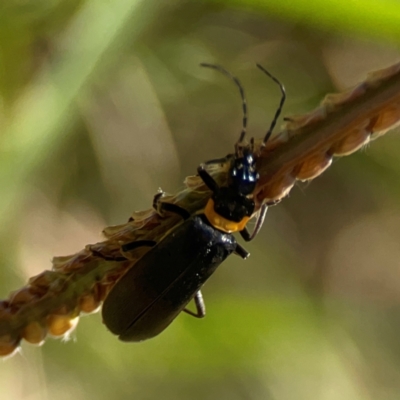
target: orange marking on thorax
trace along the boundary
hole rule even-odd
[[[204,214],[210,223],[213,227],[222,231],[228,233],[238,232],[244,229],[246,225],[250,218],[246,216],[239,222],[231,221],[221,216],[215,212],[214,205],[214,200],[210,198],[204,210]]]

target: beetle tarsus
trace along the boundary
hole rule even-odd
[[[251,235],[246,227],[241,231],[239,232],[243,239],[247,242],[252,240],[256,237],[260,230],[264,222],[267,210],[268,210],[268,204],[263,204],[258,215],[256,222],[255,227]]]
[[[122,251],[127,252],[133,251],[134,250],[140,247],[152,247],[156,245],[156,242],[151,240],[138,240],[140,241],[136,241],[125,244],[121,246]]]
[[[226,163],[231,161],[234,156],[233,154],[229,154],[225,157],[209,160],[203,163],[203,165],[207,166],[210,165],[222,165]]]
[[[155,195],[153,201],[153,207],[156,211],[157,213],[161,215],[165,212],[169,212],[177,214],[183,218],[185,220],[189,219],[191,215],[188,211],[176,204],[165,202],[161,202],[160,200],[162,197],[164,193],[160,192]]]
[[[165,211],[177,214],[183,218],[185,220],[189,219],[191,215],[188,211],[176,204],[163,202],[159,206],[160,213],[161,212],[165,212]]]
[[[250,253],[245,250],[240,244],[236,244],[236,248],[234,253],[244,259],[247,259],[250,255]]]
[[[198,174],[208,188],[214,193],[218,191],[219,187],[217,183],[211,175],[206,171],[205,164],[200,164],[197,169]]]
[[[204,318],[206,314],[206,310],[204,300],[201,292],[200,290],[194,295],[194,300],[196,308],[196,312],[194,312],[186,308],[183,309],[183,311],[192,316],[196,318]]]
[[[127,258],[120,256],[112,257],[114,256],[106,256],[101,253],[101,252],[91,249],[90,249],[92,253],[93,256],[98,257],[106,261],[120,262],[127,261]]]

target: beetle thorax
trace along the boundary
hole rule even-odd
[[[213,194],[212,199],[214,203],[214,209],[215,213],[228,220],[237,223],[241,222],[245,217],[251,217],[254,210],[254,201],[246,196],[242,194],[238,193],[236,189],[231,186],[229,187],[221,187],[217,192]]]
[[[255,205],[253,200],[249,197],[255,189],[259,176],[256,170],[255,160],[252,152],[248,150],[243,150],[240,155],[233,158],[231,167],[229,171],[228,186],[219,188],[215,190],[206,207],[204,212],[211,225],[220,230],[228,233],[237,232],[243,230],[254,211]]]

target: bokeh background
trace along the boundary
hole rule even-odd
[[[400,61],[400,2],[395,0],[309,0],[161,1],[113,0],[9,0],[0,4],[0,298],[25,284],[28,278],[50,268],[52,256],[76,253],[87,244],[100,241],[103,227],[125,222],[134,210],[148,209],[159,186],[172,194],[182,189],[184,177],[194,173],[199,162],[231,153],[241,127],[240,99],[234,86],[222,74],[197,66],[201,61],[221,64],[239,76],[247,92],[250,114],[250,134],[260,138],[265,133],[279,101],[279,89],[254,67],[259,62],[285,83],[288,95],[284,116],[306,112],[317,106],[326,93],[340,91],[362,81],[368,72]],[[40,348],[24,344],[21,353],[0,363],[0,398],[5,400],[28,399],[216,399],[331,400],[400,399],[400,137],[395,130],[352,156],[335,161],[332,167],[312,183],[298,184],[280,205],[270,209],[261,234],[247,247],[253,255],[245,262],[233,256],[226,261],[203,289],[208,311],[205,321],[182,315],[158,338],[139,344],[123,344],[106,330],[98,314],[82,318],[70,341],[49,340]]]

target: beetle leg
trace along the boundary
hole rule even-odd
[[[268,204],[263,204],[258,215],[256,222],[255,227],[251,235],[246,227],[241,231],[240,230],[240,234],[245,241],[250,241],[254,239],[259,232],[264,222],[265,218],[268,208]]]
[[[225,157],[217,159],[213,159],[205,162],[205,163],[202,164],[205,165],[222,164],[224,164],[232,159],[233,156],[234,158],[234,155],[230,154]]]
[[[154,196],[152,206],[157,212],[159,211],[160,199],[164,194],[165,193],[160,191]]]
[[[266,203],[266,204],[268,207],[273,206],[274,206],[280,203],[282,199],[277,199],[279,200],[272,200]]]
[[[197,318],[201,318],[205,317],[206,313],[206,310],[205,305],[201,291],[200,290],[194,295],[194,300],[196,308],[196,313],[191,311],[191,310],[185,308],[183,311],[192,316]]]
[[[91,249],[90,249],[93,256],[98,257],[106,261],[111,261],[118,262],[127,261],[128,259],[124,257],[118,256],[115,257],[111,256],[106,256],[101,253],[101,252]]]
[[[177,214],[183,218],[185,220],[187,220],[191,216],[189,212],[183,208],[176,204],[165,202],[161,202],[160,199],[163,195],[163,193],[158,193],[154,196],[153,203],[153,207],[157,212],[157,213],[161,214],[166,211],[171,212]]]
[[[149,240],[140,240],[132,242],[122,245],[121,247],[122,251],[127,252],[128,252],[140,247],[153,247],[156,243],[155,241]]]
[[[207,172],[205,168],[206,164],[200,164],[197,169],[198,174],[201,178],[207,187],[214,193],[218,191],[219,187],[217,183],[211,175]]]
[[[250,254],[250,253],[245,250],[240,244],[236,244],[235,254],[239,256],[244,259],[248,258]]]
[[[164,202],[159,205],[159,211],[164,212],[164,211],[171,212],[177,214],[183,218],[185,220],[189,219],[191,215],[188,211],[176,204],[170,203],[164,203]]]
[[[239,232],[244,240],[246,241],[250,241],[254,239],[256,237],[260,230],[264,222],[267,211],[269,206],[271,206],[275,205],[281,201],[280,200],[276,200],[263,204],[258,215],[256,222],[255,227],[251,235],[246,227],[241,231]]]

